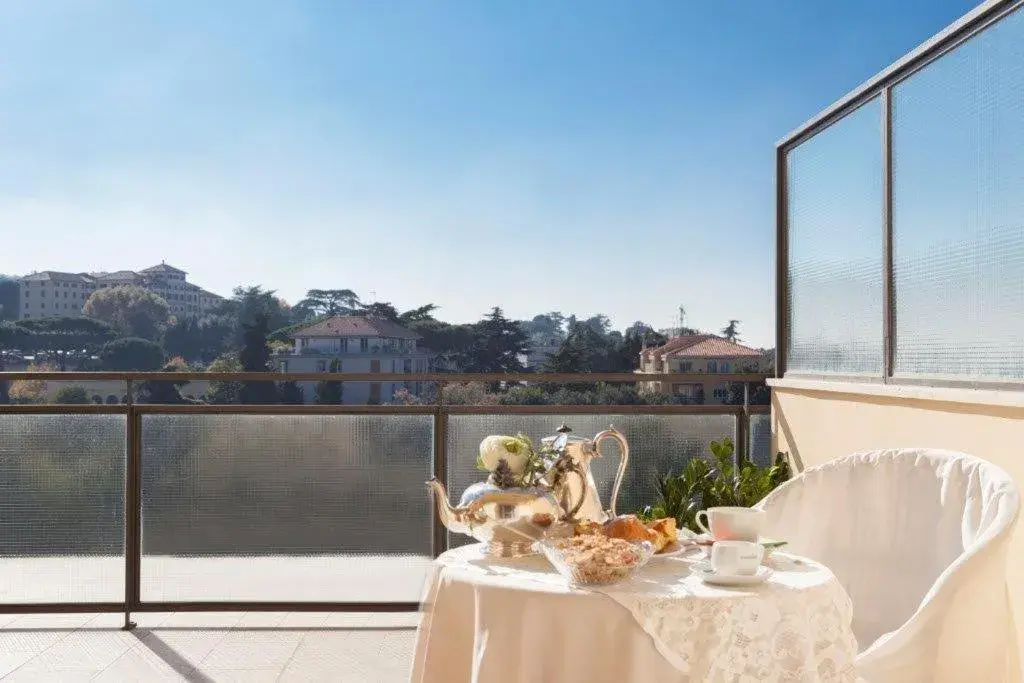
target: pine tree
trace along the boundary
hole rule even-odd
[[[268,316],[258,312],[252,324],[243,324],[243,346],[239,354],[239,360],[244,372],[269,372],[270,350],[267,344],[267,336],[269,332]],[[239,395],[240,402],[244,404],[276,404],[278,400],[276,385],[271,381],[244,382]]]

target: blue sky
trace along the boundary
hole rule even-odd
[[[142,268],[163,259],[189,271],[192,280],[226,295],[235,284],[262,284],[293,302],[312,287],[344,287],[407,308],[434,301],[447,319],[468,322],[496,304],[518,318],[553,309],[585,315],[604,312],[620,327],[639,319],[667,327],[683,303],[691,325],[715,330],[737,317],[748,343],[773,344],[773,147],[780,137],[970,9],[975,3],[947,0],[744,3],[462,0],[388,1],[43,0],[0,4],[0,272]]]

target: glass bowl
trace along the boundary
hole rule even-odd
[[[654,554],[654,545],[648,542],[633,542],[596,535],[560,539],[544,539],[537,544],[542,553],[562,576],[573,586],[589,586],[614,584],[630,577],[639,569],[646,565]]]

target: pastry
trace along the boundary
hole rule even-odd
[[[583,520],[574,525],[574,536],[597,535],[602,535],[604,532],[604,528],[602,524],[589,520]]]
[[[658,538],[655,544],[656,552],[662,552],[670,545],[678,541],[678,530],[676,526],[676,520],[673,518],[662,518],[649,523],[648,528],[656,534]]]
[[[635,515],[622,515],[606,523],[604,531],[607,536],[613,538],[618,538],[629,541],[649,541],[657,547],[658,534],[645,526]]]
[[[537,513],[532,516],[531,520],[533,524],[544,527],[549,527],[554,521],[554,516],[548,513]]]

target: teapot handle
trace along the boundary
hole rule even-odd
[[[622,481],[628,464],[629,454],[629,448],[628,443],[622,434],[611,425],[610,428],[599,433],[593,438],[594,448],[599,454],[599,446],[601,441],[608,438],[611,438],[619,443],[620,449],[620,462],[613,485],[610,502],[609,516],[613,518],[617,516],[617,500]]]
[[[581,488],[579,498],[571,510],[567,511],[566,519],[574,519],[575,516],[582,507],[587,498],[588,482],[588,478],[585,471],[577,465],[568,471],[579,477],[581,484]]]

